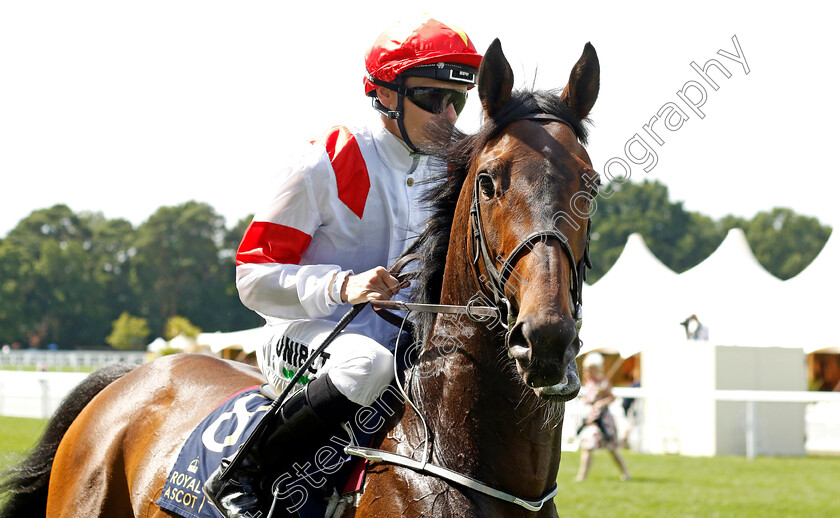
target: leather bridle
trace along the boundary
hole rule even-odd
[[[476,306],[473,299],[465,306],[432,304],[406,303],[395,301],[371,301],[371,305],[388,321],[399,321],[397,316],[388,314],[386,309],[456,314],[465,314],[471,319],[482,321],[491,316],[498,316],[506,331],[506,345],[516,319],[505,291],[506,284],[513,270],[513,265],[520,255],[531,250],[536,242],[543,242],[549,238],[557,239],[571,266],[570,296],[577,330],[580,330],[582,319],[582,286],[586,276],[586,269],[592,267],[589,255],[590,223],[587,219],[586,247],[580,261],[576,259],[566,236],[557,229],[536,231],[529,234],[503,259],[501,270],[497,269],[490,252],[481,218],[479,174],[475,180],[470,214],[474,255],[472,263],[473,271],[481,291],[492,306]],[[429,462],[429,432],[425,420],[399,382],[399,376],[395,374],[399,390],[421,419],[426,435],[422,460],[418,461],[413,458],[379,449],[350,445],[344,448],[345,453],[374,461],[388,463],[409,468],[415,471],[435,476],[472,489],[492,497],[515,504],[530,511],[538,511],[558,493],[557,485],[541,497],[532,500],[519,497],[497,489],[472,478]],[[539,113],[525,115],[514,120],[533,120],[569,124],[559,118],[548,114]],[[412,255],[401,258],[390,270],[399,277],[399,272],[405,264],[418,258]],[[487,277],[482,276],[479,266],[482,261]],[[400,335],[407,320],[407,313],[400,327]]]
[[[506,336],[506,344],[516,319],[505,289],[508,280],[513,271],[515,262],[524,251],[530,252],[535,244],[552,238],[558,241],[569,262],[571,274],[570,287],[570,297],[577,330],[579,331],[582,323],[582,290],[587,268],[592,268],[589,254],[590,232],[590,222],[587,218],[586,247],[580,261],[576,259],[566,236],[558,229],[536,231],[525,236],[503,261],[500,255],[495,260],[490,252],[481,217],[480,202],[481,193],[479,183],[480,175],[476,175],[470,214],[472,234],[473,262],[473,271],[482,294],[498,309],[501,323],[507,331]],[[541,122],[557,122],[568,125],[564,120],[549,114],[537,113],[519,117],[515,120],[535,120]],[[479,262],[483,263],[486,277],[480,273]],[[502,262],[501,269],[496,268],[496,261]]]

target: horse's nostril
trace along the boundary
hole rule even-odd
[[[520,322],[513,327],[508,340],[508,356],[527,365],[530,361],[530,347],[523,330],[524,323]]]

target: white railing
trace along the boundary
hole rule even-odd
[[[627,398],[673,398],[677,399],[688,398],[694,399],[705,398],[721,401],[784,402],[807,403],[826,401],[840,401],[840,392],[798,391],[745,390],[684,391],[679,389],[665,393],[652,391],[644,388],[615,387],[611,390],[616,397]]]
[[[35,350],[14,350],[0,352],[0,415],[15,417],[48,418],[53,414],[64,397],[78,385],[92,371],[111,364],[120,363],[143,364],[147,359],[147,353],[140,351],[57,351]],[[72,370],[81,372],[54,372],[56,369],[62,371]]]
[[[33,369],[69,369],[80,371],[95,369],[111,364],[123,362],[141,364],[146,361],[147,353],[140,351],[59,351],[37,350],[13,350],[0,353],[0,369],[14,369],[18,370]]]
[[[756,405],[760,403],[799,403],[805,405],[805,421],[804,425],[806,438],[805,450],[812,451],[840,453],[840,392],[792,391],[736,390],[689,391],[677,389],[665,392],[642,388],[616,387],[612,391],[617,400],[609,407],[615,419],[621,435],[628,425],[621,407],[622,398],[632,398],[636,400],[635,407],[639,414],[643,413],[640,403],[646,400],[652,402],[660,400],[677,400],[691,402],[705,401],[720,402],[744,402],[745,406],[743,427],[747,458],[753,460],[757,454],[757,439],[763,423],[757,418]],[[567,404],[566,419],[564,426],[564,448],[569,449],[576,449],[575,437],[579,425],[585,417],[582,401],[577,399]],[[646,434],[645,427],[655,427],[658,423],[647,422],[640,416],[633,424],[638,435]],[[667,434],[661,434],[663,441],[672,440],[679,443],[679,437],[672,437]],[[661,421],[670,421],[666,418]]]
[[[0,370],[0,415],[15,417],[46,418],[53,414],[64,397],[86,378],[87,373],[62,372],[36,372],[5,370]]]

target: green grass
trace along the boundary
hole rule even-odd
[[[23,418],[0,416],[0,473],[8,467],[22,460],[27,451],[34,447],[44,430],[47,422],[43,419]]]
[[[34,447],[46,427],[47,419],[17,418],[0,416],[0,473],[4,472],[7,468],[21,461],[27,451]],[[0,507],[5,501],[7,493],[0,493]]]
[[[558,477],[559,492],[555,500],[560,517],[740,517],[840,517],[840,457],[813,457],[797,458],[761,457],[749,462],[743,457],[693,458],[689,457],[641,455],[623,452],[633,479],[627,482],[620,482],[618,469],[606,451],[597,451],[588,479],[580,484],[573,481],[578,469],[579,453],[564,453]]]
[[[751,462],[742,457],[693,458],[689,457],[643,455],[623,452],[633,477],[629,482],[620,482],[617,468],[605,451],[597,451],[589,478],[581,483],[572,482],[578,469],[579,453],[564,453],[558,477],[559,492],[555,500],[560,517],[586,518],[591,517],[734,517],[738,518],[793,517],[840,517],[840,457],[773,458],[760,457]],[[0,470],[21,459],[24,452],[33,446],[44,429],[46,420],[0,417]]]
[[[3,458],[7,457],[10,453],[15,454],[24,452],[34,446],[45,428],[47,420],[43,419],[29,418],[21,418],[0,416],[0,454]]]

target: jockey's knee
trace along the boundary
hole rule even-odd
[[[327,374],[339,392],[353,402],[363,406],[368,406],[373,403],[394,378],[394,358],[391,352],[379,344],[368,347],[357,351],[358,353],[330,369]]]

